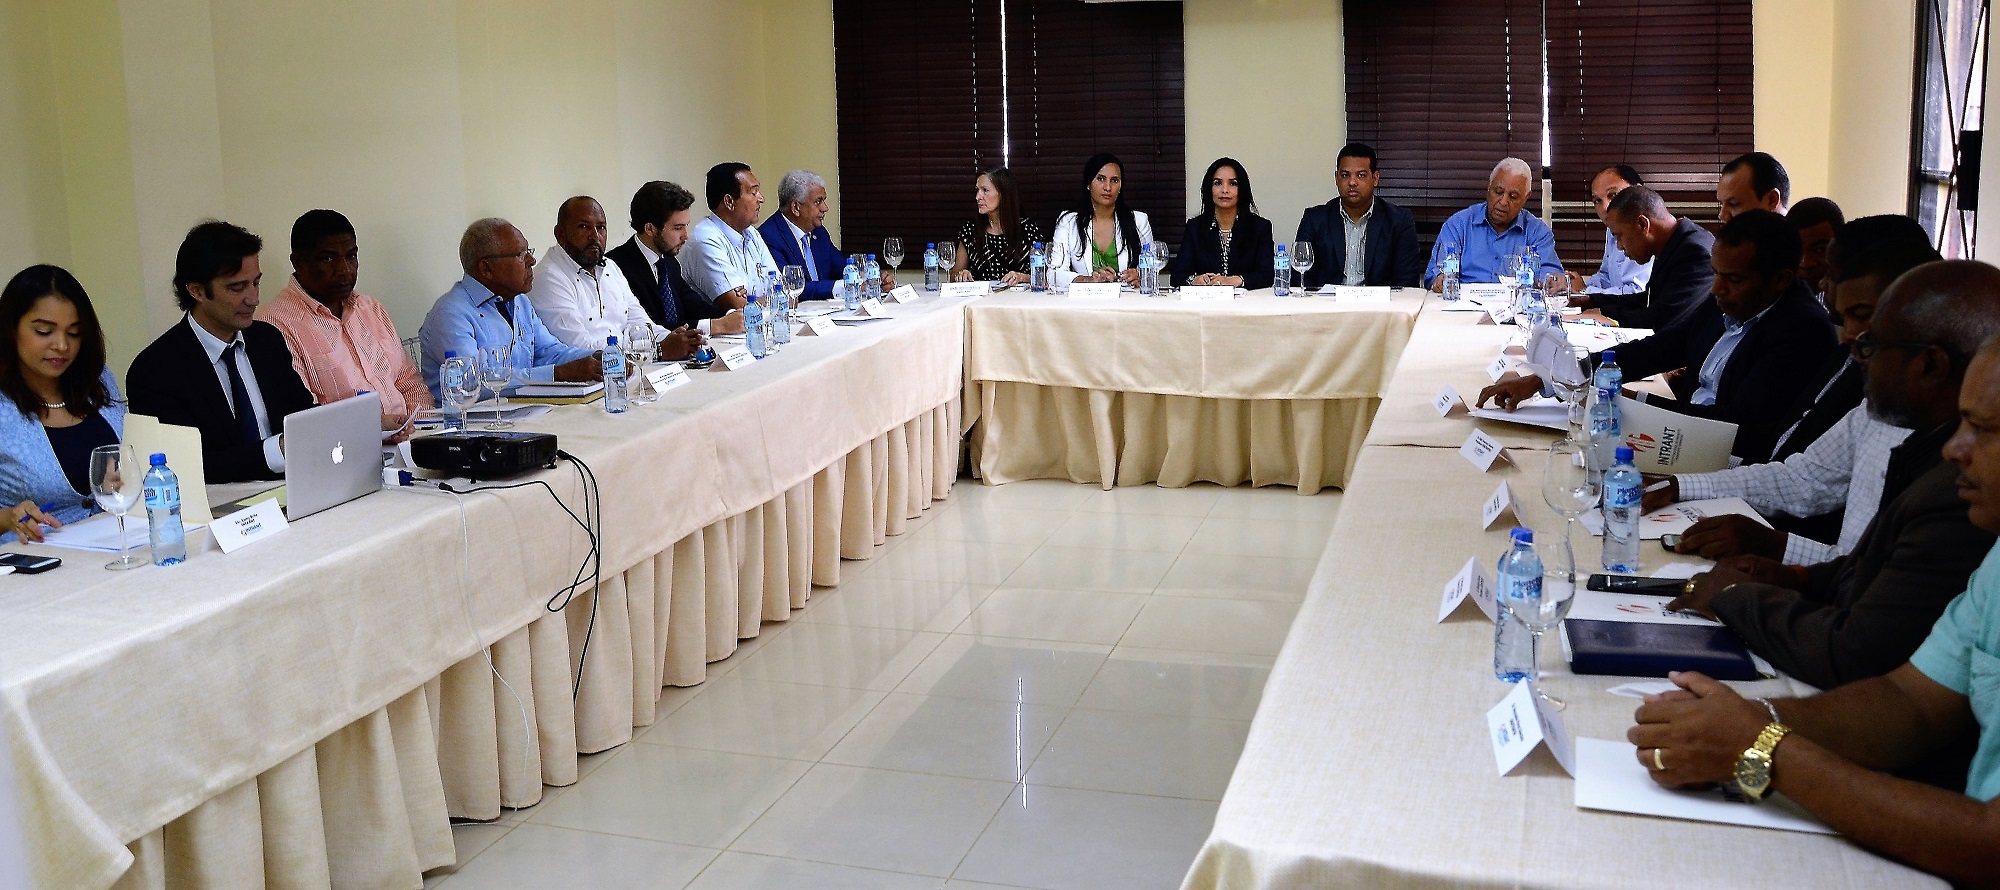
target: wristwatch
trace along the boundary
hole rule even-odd
[[[1736,782],[1742,792],[1754,802],[1760,802],[1772,783],[1773,752],[1778,743],[1791,731],[1790,727],[1778,722],[1772,722],[1763,729],[1753,745],[1739,756],[1734,771]]]

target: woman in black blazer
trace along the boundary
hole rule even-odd
[[[1169,270],[1173,282],[1179,284],[1240,286],[1251,290],[1272,287],[1274,272],[1273,228],[1269,221],[1256,214],[1251,185],[1244,167],[1235,159],[1224,157],[1212,162],[1203,178],[1203,212],[1186,223],[1181,247]]]

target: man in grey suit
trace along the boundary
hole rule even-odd
[[[1373,148],[1356,142],[1342,147],[1337,157],[1337,176],[1342,191],[1336,200],[1305,210],[1296,240],[1313,244],[1315,263],[1305,276],[1306,287],[1315,289],[1326,284],[1417,287],[1425,264],[1417,240],[1413,216],[1408,210],[1374,194],[1381,177]]]

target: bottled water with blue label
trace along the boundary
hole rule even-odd
[[[940,288],[940,259],[934,242],[928,243],[923,257],[925,277],[924,289],[928,292],[937,292]]]
[[[1622,426],[1617,401],[1622,388],[1622,370],[1616,360],[1616,350],[1608,349],[1601,353],[1601,361],[1593,375],[1587,410],[1590,449],[1587,458],[1590,469],[1600,477],[1613,463],[1613,450],[1622,443]]]
[[[765,311],[756,294],[752,293],[743,311],[745,326],[746,345],[752,356],[760,359],[766,356],[768,347],[765,335]]]
[[[771,328],[769,342],[779,345],[791,343],[792,333],[790,321],[791,297],[777,272],[768,272],[767,290],[772,296],[773,305],[771,311],[767,313],[767,325]]]
[[[1154,256],[1153,244],[1149,242],[1142,245],[1138,255],[1139,283],[1139,292],[1145,296],[1156,296],[1159,288],[1159,273]]]
[[[443,429],[465,429],[465,406],[454,394],[477,390],[470,382],[478,377],[478,370],[471,357],[461,357],[455,351],[447,350],[440,366],[440,395],[439,402]]]
[[[1495,630],[1494,669],[1496,678],[1509,682],[1518,682],[1533,678],[1534,670],[1532,632],[1515,613],[1531,614],[1540,609],[1542,594],[1543,566],[1533,547],[1533,531],[1527,528],[1517,527],[1512,530],[1509,549],[1501,557],[1498,567],[1498,614]]]
[[[867,254],[864,272],[864,297],[870,299],[879,299],[882,295],[882,274],[876,254]]]
[[[1291,263],[1286,251],[1286,245],[1278,244],[1275,249],[1273,291],[1274,296],[1283,297],[1288,296],[1290,292],[1290,277]]]
[[[842,300],[843,308],[850,312],[859,309],[862,301],[862,275],[858,266],[850,261],[844,268],[842,283]]]
[[[1461,295],[1460,280],[1460,257],[1457,248],[1447,248],[1441,266],[1440,276],[1443,281],[1441,292],[1443,301],[1449,303],[1458,301]]]
[[[1603,567],[1609,572],[1634,574],[1640,569],[1638,524],[1642,509],[1643,487],[1642,475],[1633,464],[1634,456],[1632,448],[1620,446],[1615,449],[1614,465],[1605,475],[1603,486]]]
[[[160,566],[173,565],[185,562],[187,556],[181,512],[181,494],[176,473],[167,467],[165,453],[152,453],[149,459],[150,467],[143,478],[142,488],[149,524],[149,540],[153,565]]]
[[[1032,292],[1041,293],[1046,292],[1049,287],[1047,263],[1048,259],[1043,244],[1036,241],[1032,246],[1030,257],[1030,288]]]
[[[603,402],[605,411],[613,414],[626,412],[629,402],[624,355],[616,335],[607,337],[607,345],[603,352],[601,361],[603,374],[604,394]]]

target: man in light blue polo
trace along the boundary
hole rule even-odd
[[[517,363],[527,357],[528,370],[516,372],[516,380],[584,382],[603,379],[597,351],[565,344],[543,326],[526,294],[533,288],[534,255],[524,234],[503,218],[485,218],[472,223],[461,238],[460,256],[464,277],[436,301],[419,330],[422,346],[420,367],[424,381],[434,398],[439,395],[439,370],[447,351],[476,359],[480,348],[515,344]]]
[[[1470,283],[1496,283],[1502,274],[1504,257],[1533,250],[1539,257],[1538,282],[1547,274],[1564,272],[1557,255],[1552,229],[1533,214],[1525,212],[1525,206],[1533,191],[1532,171],[1525,161],[1510,157],[1498,163],[1489,178],[1486,201],[1454,214],[1442,225],[1423,279],[1432,291],[1442,290],[1441,268],[1446,249],[1460,250],[1460,281]]]

